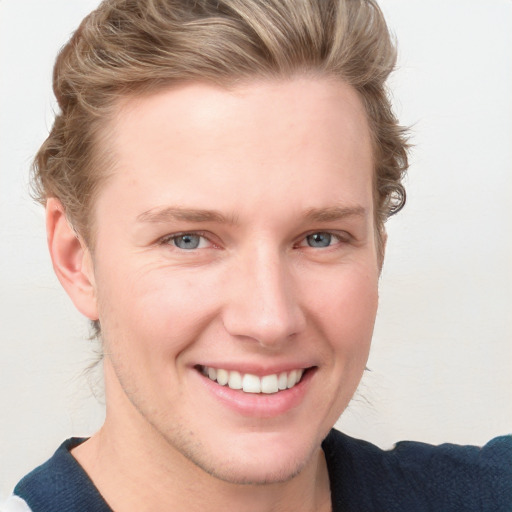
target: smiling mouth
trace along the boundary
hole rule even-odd
[[[261,393],[266,394],[272,394],[292,388],[300,382],[304,374],[309,369],[295,369],[287,372],[265,375],[261,377],[248,373],[244,373],[205,366],[197,366],[196,368],[206,377],[222,386],[226,386],[234,390],[240,390],[246,393],[250,393],[257,394]]]

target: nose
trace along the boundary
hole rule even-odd
[[[223,321],[225,329],[233,336],[256,340],[261,346],[270,347],[278,347],[305,329],[305,317],[299,301],[293,270],[287,262],[286,256],[270,250],[260,249],[247,256],[238,258],[236,268],[231,268],[229,273],[228,294],[228,299],[223,311]]]

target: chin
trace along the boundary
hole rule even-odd
[[[264,460],[250,461],[228,460],[221,466],[211,467],[197,463],[201,469],[216,478],[225,482],[237,485],[265,485],[281,483],[291,480],[299,474],[310,460],[295,460],[287,462],[279,462],[277,465],[275,460],[262,461]]]
[[[307,441],[296,436],[292,442],[279,436],[254,435],[241,435],[227,445],[223,443],[215,444],[212,450],[201,449],[197,446],[182,446],[182,454],[199,468],[208,474],[222,481],[239,485],[265,485],[286,482],[297,476],[311,462],[319,450],[320,442]]]

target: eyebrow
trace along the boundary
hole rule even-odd
[[[306,212],[305,219],[314,222],[334,222],[349,217],[367,217],[367,209],[362,206],[354,206],[346,207],[332,206],[334,207],[320,208],[314,208],[310,209]]]
[[[218,211],[201,209],[192,209],[177,207],[166,207],[153,209],[146,211],[137,216],[137,222],[146,223],[164,223],[174,221],[184,221],[194,223],[212,222],[226,224],[235,224],[237,219],[233,216],[227,217]]]
[[[166,207],[164,208],[157,208],[146,211],[137,216],[137,222],[142,223],[165,223],[175,221],[182,221],[194,223],[200,223],[211,222],[225,224],[236,224],[237,220],[235,214],[227,217],[219,211],[202,209],[193,209],[177,207]],[[334,222],[351,216],[363,217],[367,217],[367,209],[361,206],[345,207],[334,206],[325,208],[311,208],[305,212],[304,219],[311,222]]]

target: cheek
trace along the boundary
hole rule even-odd
[[[351,266],[339,269],[309,288],[310,319],[317,337],[323,339],[324,343],[318,345],[319,349],[323,348],[324,392],[317,399],[327,413],[325,424],[330,426],[336,422],[351,400],[358,386],[366,365],[372,337],[378,302],[378,272],[368,272],[368,267]]]
[[[173,354],[185,348],[214,314],[215,308],[214,300],[217,295],[210,290],[215,285],[204,276],[198,281],[197,277],[180,270],[153,267],[134,270],[133,272],[111,272],[102,280],[103,286],[99,287],[98,292],[100,319],[105,338],[114,344],[121,340],[124,345],[129,344],[140,353],[147,352],[147,357],[165,357],[166,350]]]
[[[339,355],[343,354],[344,358],[366,359],[373,332],[378,303],[378,270],[368,272],[367,268],[351,268],[344,269],[311,286],[308,294],[310,307],[315,310],[311,313],[316,320],[317,325],[323,330],[325,337],[329,340],[330,348]]]

